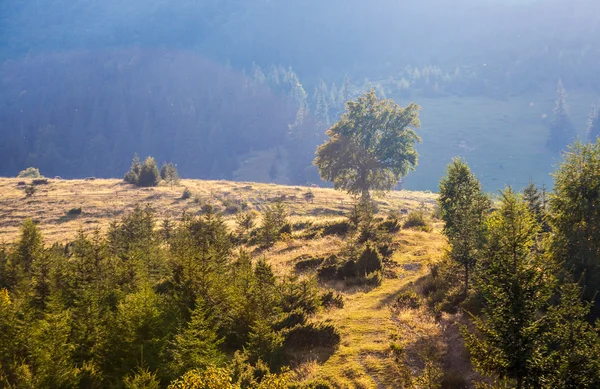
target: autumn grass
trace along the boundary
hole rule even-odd
[[[78,230],[89,231],[98,228],[105,230],[111,220],[130,211],[136,206],[150,204],[156,211],[159,218],[179,219],[183,213],[198,213],[203,205],[208,204],[224,209],[223,203],[227,201],[247,204],[249,208],[260,211],[277,199],[282,199],[288,206],[292,220],[320,220],[339,217],[348,212],[354,201],[349,195],[330,189],[243,182],[191,180],[182,180],[179,186],[161,186],[153,188],[137,188],[116,179],[74,180],[50,180],[49,185],[40,185],[32,197],[25,197],[24,186],[17,186],[19,182],[31,183],[29,179],[0,178],[0,242],[8,243],[14,241],[18,235],[20,225],[27,218],[31,218],[38,224],[48,243],[65,242],[73,238]],[[414,209],[422,202],[432,205],[436,195],[419,192],[395,191],[377,201],[382,214],[393,209]],[[314,195],[314,202],[307,202],[302,195],[310,190]],[[68,216],[68,210],[81,207],[81,215]],[[181,196],[186,187],[192,192],[192,198],[185,200]],[[228,222],[233,225],[233,215],[226,215]]]

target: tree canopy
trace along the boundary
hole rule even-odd
[[[370,190],[381,191],[390,190],[399,183],[400,179],[416,167],[419,158],[414,144],[422,141],[413,128],[420,128],[419,113],[420,107],[412,102],[404,109],[391,100],[383,100],[378,98],[373,88],[371,91],[346,104],[346,111],[338,122],[325,133],[330,139],[317,149],[314,163],[318,168],[322,179],[332,182],[336,188],[368,199]]]

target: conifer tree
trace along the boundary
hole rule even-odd
[[[473,365],[478,371],[505,379],[514,380],[517,389],[532,387],[539,379],[539,362],[544,348],[543,329],[543,322],[538,316],[538,312],[547,305],[555,284],[552,262],[541,256],[536,249],[536,238],[539,227],[523,199],[508,188],[502,194],[502,202],[499,210],[495,211],[487,223],[489,234],[486,247],[478,268],[476,283],[477,290],[482,294],[485,304],[482,317],[473,317],[476,333],[470,333],[463,327],[463,333],[466,345],[470,352]]]
[[[14,248],[12,261],[25,273],[29,273],[33,262],[41,256],[43,251],[43,242],[41,233],[35,223],[30,219],[26,219],[21,228],[21,235]]]
[[[205,307],[203,302],[199,300],[185,329],[175,336],[173,344],[173,358],[172,367],[177,375],[181,375],[190,370],[195,369],[204,369],[209,366],[220,366],[224,361],[224,356],[219,348],[223,340],[219,338],[214,329],[214,325],[211,321],[210,316]]]
[[[135,153],[131,164],[130,170],[125,174],[124,179],[125,182],[135,185],[137,185],[142,166],[139,157],[137,153]]]
[[[589,143],[595,143],[598,137],[600,137],[600,107],[593,107],[590,114],[587,131],[587,138]]]
[[[582,144],[578,142],[573,145],[565,155],[557,170],[554,174],[555,181],[554,190],[550,197],[550,220],[553,232],[552,239],[552,252],[557,261],[565,263],[566,270],[573,273],[573,279],[581,279],[585,287],[584,296],[590,301],[600,289],[600,206],[600,143],[600,138],[593,144]]]
[[[566,100],[566,93],[561,80],[558,81],[556,95],[557,93],[555,104],[553,111],[553,117],[549,127],[550,133],[547,143],[548,149],[554,152],[558,152],[564,150],[564,148],[574,140],[575,136],[575,129],[572,123],[569,115],[569,111]]]
[[[439,199],[441,218],[445,222],[444,233],[447,237],[451,248],[450,255],[452,260],[464,268],[464,295],[468,294],[469,277],[476,262],[477,257],[484,242],[485,220],[485,214],[489,209],[491,205],[489,198],[483,193],[479,181],[470,170],[467,164],[457,157],[448,165],[446,173],[440,183],[440,195]]]
[[[137,186],[144,187],[148,187],[157,186],[159,182],[160,178],[160,174],[157,165],[153,157],[148,157],[144,162],[141,168],[138,179]]]
[[[596,330],[586,319],[590,311],[591,304],[581,301],[581,290],[577,284],[567,283],[560,288],[560,304],[549,308],[546,320],[548,324],[549,331],[544,337],[549,343],[548,352],[544,357],[543,375],[541,382],[544,388],[562,388],[567,389],[600,388],[600,339]]]

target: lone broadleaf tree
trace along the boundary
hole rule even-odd
[[[331,138],[317,149],[314,164],[318,166],[321,178],[334,183],[334,188],[344,190],[355,195],[360,195],[365,199],[370,197],[370,190],[381,191],[391,190],[410,170],[414,170],[418,160],[418,154],[414,145],[422,140],[413,129],[420,127],[419,112],[420,107],[413,103],[404,108],[389,100],[380,100],[373,89],[356,100],[347,102],[346,111],[338,122],[325,133]]]

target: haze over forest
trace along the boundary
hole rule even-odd
[[[404,106],[413,101],[422,106],[418,168],[405,179],[404,188],[435,191],[445,166],[456,154],[465,157],[488,191],[510,184],[522,189],[529,181],[549,185],[559,153],[546,147],[558,79],[565,85],[570,116],[579,137],[584,140],[590,107],[600,102],[599,4],[597,0],[481,1],[356,1],[211,0],[170,2],[165,0],[53,1],[0,2],[0,176],[14,176],[29,165],[39,167],[45,176],[80,177],[121,177],[127,170],[134,153],[176,163],[182,177],[263,181],[291,184],[320,183],[313,161],[315,147],[323,142],[325,130],[341,116],[346,101],[371,88]]]

